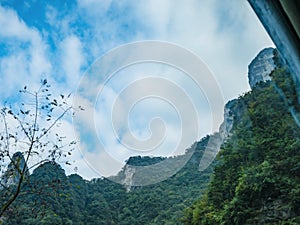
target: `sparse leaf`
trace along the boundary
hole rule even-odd
[[[47,85],[47,79],[41,79],[41,87],[36,91],[31,92],[27,86],[24,86],[19,92],[29,97],[28,99],[24,98],[24,103],[21,103],[20,108],[16,110],[16,106],[4,107],[0,111],[3,117],[4,118],[0,118],[2,124],[4,122],[4,130],[0,131],[0,161],[4,163],[6,159],[10,160],[16,148],[24,153],[24,158],[26,154],[26,163],[31,164],[35,167],[50,159],[54,161],[58,159],[62,156],[67,157],[71,155],[71,151],[65,136],[58,133],[56,135],[56,140],[49,139],[48,136],[55,127],[60,125],[61,120],[69,110],[72,111],[70,106],[65,109],[61,107],[55,115],[55,120],[51,115],[55,107],[55,106],[67,104],[65,95],[61,94],[57,101],[57,99],[50,99],[51,93],[44,93],[49,91],[50,85]],[[24,175],[24,179],[20,179],[17,184],[16,193],[12,193],[13,197],[12,201],[9,200],[10,196],[6,196],[9,201],[3,203],[1,197],[0,206],[0,218],[2,218],[3,213],[17,198],[19,194],[28,191],[23,189],[22,181],[23,183],[26,177]],[[6,121],[6,115],[11,115],[15,120],[12,124],[11,121]],[[35,165],[36,158],[32,159],[39,154],[38,158],[39,162]],[[3,172],[3,167],[1,163],[0,167],[0,171]],[[48,152],[50,153],[46,156],[41,152]],[[72,165],[68,160],[65,164]],[[3,204],[7,204],[7,207],[3,208]],[[45,121],[52,121],[49,123],[45,123]],[[25,116],[20,117],[21,114]],[[2,191],[0,186],[0,192]]]

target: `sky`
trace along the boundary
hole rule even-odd
[[[70,140],[76,139],[78,144],[69,161],[75,161],[72,166],[62,165],[68,174],[73,173],[75,165],[80,175],[87,179],[114,174],[124,165],[124,161],[131,155],[155,155],[170,156],[184,153],[185,149],[204,136],[216,131],[222,120],[224,103],[250,90],[247,75],[248,65],[261,49],[274,46],[247,1],[231,0],[189,0],[185,1],[173,0],[86,0],[48,1],[26,0],[0,0],[0,85],[0,107],[6,102],[20,103],[15,93],[25,85],[36,88],[41,80],[46,78],[52,86],[53,95],[73,93],[75,103],[80,104],[86,109],[73,118],[63,118],[61,132]],[[138,59],[155,57],[147,61]],[[107,71],[111,72],[106,76]]]

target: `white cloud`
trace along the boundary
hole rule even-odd
[[[1,96],[7,97],[21,85],[28,84],[35,85],[44,75],[49,76],[55,89],[53,94],[66,93],[74,91],[84,69],[94,60],[110,49],[127,42],[148,39],[153,39],[174,42],[194,52],[204,61],[213,72],[224,94],[225,101],[236,96],[249,89],[247,78],[247,66],[254,56],[264,47],[272,45],[271,41],[255,16],[247,2],[228,0],[223,1],[211,0],[202,1],[192,0],[182,1],[178,0],[122,1],[110,1],[83,0],[76,3],[78,7],[61,16],[60,9],[49,5],[46,12],[47,23],[51,28],[41,32],[35,28],[27,26],[17,15],[15,11],[0,6],[0,39],[9,45],[11,52],[1,58],[0,70],[1,72],[0,81],[5,89],[0,89]],[[144,74],[136,73],[137,69],[132,70],[118,78],[109,85],[98,108],[88,98],[96,95],[102,86],[98,84],[88,85],[84,95],[78,102],[86,109],[83,114],[77,114],[82,127],[81,131],[91,135],[92,143],[87,137],[81,136],[82,142],[73,156],[79,169],[79,173],[85,177],[90,178],[95,175],[86,164],[82,154],[93,164],[104,168],[105,175],[118,170],[122,164],[124,159],[129,156],[129,152],[112,137],[113,133],[106,131],[111,127],[110,104],[119,95],[122,88],[130,83],[126,76],[134,80],[146,74],[151,75],[161,73],[168,73],[164,78],[172,80],[182,87],[187,87],[189,98],[200,100],[196,103],[200,116],[200,126],[201,134],[207,132],[207,127],[211,126],[212,115],[217,112],[211,112],[206,105],[210,103],[205,97],[210,93],[201,93],[190,86],[189,82],[181,77],[174,76],[174,69],[168,71],[164,68],[152,71],[147,67],[140,67],[145,70]],[[169,139],[163,147],[167,148],[178,139],[177,125],[170,117],[165,120],[171,123],[166,126]],[[91,116],[95,114],[97,123],[101,124],[101,133],[111,150],[108,155],[100,151],[101,147],[96,133],[94,129],[95,123]],[[133,133],[147,136],[148,131],[143,132],[142,126],[132,125]],[[162,109],[161,116],[170,112],[155,105],[156,109],[147,108],[149,115],[156,115],[155,111]],[[145,90],[147,85],[131,90],[131,98],[137,96]],[[121,115],[127,112],[123,111],[128,102],[121,95],[121,101],[123,105],[117,113]],[[71,135],[71,125],[66,121],[63,131],[67,136]],[[122,116],[114,119],[117,125],[124,123]],[[116,158],[117,164],[111,165],[109,154]],[[54,49],[47,42],[50,35],[53,42]],[[94,151],[86,152],[95,142]],[[126,130],[123,135],[127,138],[130,131]],[[176,98],[181,101],[181,96],[175,94]],[[56,82],[62,78],[67,82]],[[72,169],[67,169],[68,173],[73,173]],[[169,95],[167,88],[164,94]],[[188,120],[187,125],[194,123]],[[217,115],[218,121],[221,115]]]
[[[1,84],[6,88],[1,90],[2,96],[9,96],[21,86],[29,83],[33,86],[37,84],[40,81],[41,77],[48,75],[51,69],[51,65],[47,58],[46,51],[47,51],[47,47],[38,31],[29,27],[21,20],[18,17],[14,11],[9,9],[6,9],[0,6],[0,25],[1,29],[0,38],[8,43],[8,47],[12,52],[2,58],[0,67],[1,75]],[[28,47],[23,48],[21,44],[29,43]]]
[[[30,30],[24,22],[20,20],[15,12],[15,11],[7,9],[1,6],[0,7],[0,16],[1,36],[4,37],[10,38],[15,37],[21,40],[26,41],[30,40],[35,41],[39,41],[40,38],[38,32],[34,30]]]
[[[230,99],[249,89],[247,77],[247,66],[256,54],[263,48],[273,45],[270,39],[264,30],[247,2],[243,1],[234,1],[230,0],[224,1],[199,1],[191,0],[183,2],[181,1],[168,0],[163,2],[155,1],[140,1],[137,5],[136,11],[139,17],[149,29],[150,37],[145,38],[172,41],[195,52],[200,58],[204,60],[215,75],[223,90],[226,100]]]
[[[62,52],[61,56],[62,60],[61,59],[63,69],[65,73],[66,82],[68,86],[75,88],[77,85],[81,76],[81,72],[82,65],[84,61],[84,58],[82,50],[82,45],[79,39],[75,35],[71,35],[64,39],[61,44],[61,52]]]

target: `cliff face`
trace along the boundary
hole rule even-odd
[[[220,126],[219,131],[209,136],[209,140],[200,161],[198,161],[199,165],[199,170],[200,172],[204,171],[211,165],[219,151],[221,146],[227,138],[229,138],[233,128],[234,123],[238,123],[246,109],[244,105],[236,99],[228,101],[224,107],[224,120]],[[260,82],[265,82],[271,79],[270,74],[275,69],[274,56],[274,48],[265,48],[255,57],[249,65],[248,75],[249,81],[251,88],[255,87],[256,84]],[[130,191],[132,186],[136,186],[138,182],[136,182],[142,179],[137,177],[149,177],[154,176],[148,171],[142,169],[144,168],[136,168],[131,165],[126,165],[123,170],[122,181],[119,183],[123,183],[127,190]],[[158,167],[159,171],[154,172],[157,173],[164,171],[164,168]],[[171,160],[169,159],[164,162],[166,163]],[[189,157],[188,155],[181,157]]]
[[[220,127],[218,132],[211,135],[210,140],[207,147],[205,152],[200,162],[199,169],[201,171],[205,170],[212,162],[215,158],[219,151],[221,146],[227,138],[229,138],[233,128],[234,123],[238,123],[246,109],[244,105],[236,99],[234,99],[227,102],[224,107],[224,119]],[[248,67],[248,72],[249,84],[252,89],[260,82],[265,82],[271,79],[270,74],[275,69],[274,56],[274,48],[264,48],[252,61]]]
[[[221,124],[219,129],[219,133],[222,139],[223,140],[228,137],[233,126],[234,120],[234,116],[235,110],[234,112],[234,107],[237,101],[236,99],[232,100],[229,100],[231,101],[227,102],[224,108],[224,120],[222,124]]]
[[[259,53],[252,61],[249,65],[248,68],[248,76],[249,82],[251,89],[258,83],[262,81],[263,82],[264,82],[271,79],[270,74],[275,67],[274,60],[273,61],[274,53],[274,49],[272,48],[266,48],[259,52]]]
[[[184,155],[182,155],[172,158],[165,158],[163,163],[157,165],[153,168],[151,170],[147,170],[147,167],[137,167],[140,166],[147,166],[147,162],[153,164],[160,162],[164,158],[156,158],[142,157],[138,156],[130,158],[124,168],[117,177],[118,182],[123,184],[126,188],[129,193],[133,186],[139,186],[142,182],[144,178],[150,180],[156,178],[157,174],[167,174],[171,171],[177,171],[176,165],[186,162],[187,163],[196,163],[198,166],[199,173],[206,171],[211,166],[217,155],[219,151],[221,146],[224,142],[230,135],[235,120],[239,120],[244,111],[245,110],[236,103],[239,102],[235,99],[230,101],[225,105],[224,110],[224,120],[219,129],[219,132],[214,133],[209,136],[209,141],[205,144],[203,155],[201,153],[201,157],[194,158],[192,157],[195,153],[187,151]],[[195,144],[190,148],[195,150],[201,141]]]
[[[274,60],[274,48],[265,48],[259,52],[257,56],[252,60],[248,67],[248,76],[249,84],[252,90],[259,82],[265,82],[272,79],[270,75],[276,67]],[[241,104],[237,105],[237,99],[233,99],[226,103],[224,110],[224,120],[219,129],[219,133],[222,139],[223,140],[228,137],[233,126],[234,121],[237,122],[242,115],[244,110],[244,108]]]
[[[130,191],[132,186],[133,186],[133,177],[136,171],[137,170],[133,167],[130,167],[130,165],[126,165],[124,169],[124,173],[125,177],[123,182],[125,187],[126,187],[126,191],[128,192]]]

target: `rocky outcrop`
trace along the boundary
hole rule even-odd
[[[204,171],[212,162],[215,158],[219,151],[221,146],[224,142],[230,135],[232,131],[234,123],[238,123],[246,109],[242,102],[238,102],[236,98],[226,103],[224,110],[224,120],[220,126],[219,131],[211,135],[205,152],[200,162],[199,169],[200,171]],[[264,48],[252,61],[247,68],[249,68],[248,73],[249,83],[251,88],[255,87],[258,83],[267,81],[271,80],[270,73],[275,69],[274,56],[274,48]]]
[[[235,117],[237,119],[237,115],[242,113],[237,111],[237,107],[236,106],[237,102],[237,98],[228,102],[227,102],[224,108],[224,119],[222,123],[219,128],[219,132],[213,133],[215,134],[210,135],[209,141],[205,149],[205,151],[200,161],[199,166],[199,171],[203,171],[207,169],[209,166],[214,160],[219,151],[221,146],[228,137],[229,137],[233,127]]]
[[[124,186],[128,192],[140,187],[158,183],[162,181],[166,180],[174,175],[182,169],[189,161],[193,155],[196,150],[197,144],[195,144],[189,149],[184,154],[172,157],[164,157],[134,156],[130,157],[126,164],[120,172],[115,176],[108,177],[109,179],[120,184]]]
[[[158,163],[164,159],[159,157],[153,158],[136,156],[130,158],[124,168],[119,174],[120,175],[112,179],[123,184],[128,192],[132,190],[132,187],[137,186],[143,186],[144,183],[150,183],[151,179],[158,179],[155,177],[159,174],[166,174],[171,172],[169,171],[176,171],[178,168],[175,166],[184,162],[188,162],[194,151],[184,153],[186,154],[173,158],[165,158],[163,163]],[[224,110],[224,119],[219,129],[219,131],[209,136],[209,140],[206,146],[205,145],[205,150],[201,158],[197,162],[199,165],[199,171],[204,171],[211,165],[219,151],[221,146],[228,137],[229,137],[233,127],[235,120],[239,120],[239,117],[241,117],[244,111],[243,107],[238,106],[238,101],[239,100],[235,99],[230,101],[225,105]],[[149,169],[147,166],[149,162],[152,164],[156,164],[156,166]],[[194,148],[196,145],[190,148]],[[149,181],[144,181],[146,179]]]
[[[228,101],[224,107],[224,119],[222,123],[219,128],[219,131],[209,136],[209,140],[199,163],[199,171],[203,171],[207,169],[211,164],[214,160],[219,151],[221,146],[231,134],[234,124],[239,122],[243,115],[246,109],[242,102],[240,102],[236,99]],[[157,174],[162,173],[167,167],[170,171],[173,164],[168,162],[174,159],[166,159],[163,164],[159,164],[154,168],[148,171],[146,165],[138,165],[142,167],[136,167],[130,164],[126,164],[121,174],[118,178],[122,180],[118,182],[123,184],[129,192],[133,186],[138,186],[143,184],[143,179],[147,179],[151,180]],[[271,79],[270,74],[275,68],[275,64],[273,59],[274,55],[274,48],[266,48],[261,51],[253,60],[248,66],[249,70],[248,73],[249,83],[252,89],[258,83],[267,81]],[[136,157],[132,157],[131,162],[133,159],[142,161],[146,159]],[[182,158],[186,158],[191,156],[183,155]]]
[[[227,102],[224,108],[224,118],[223,122],[220,126],[219,131],[219,133],[222,139],[223,140],[228,137],[233,126],[234,120],[234,105],[236,104],[237,100],[235,99],[233,100],[229,100],[231,101]]]
[[[29,175],[28,169],[23,155],[21,152],[17,152],[12,156],[11,160],[10,164],[9,164],[7,169],[1,179],[1,186],[9,187],[9,186],[17,184],[19,182],[21,174],[20,172],[23,171],[23,170],[25,166],[25,176]]]
[[[248,76],[249,82],[251,89],[258,83],[267,81],[271,79],[270,75],[275,66],[273,58],[274,56],[274,49],[272,48],[266,48],[259,52],[259,53],[252,61],[249,65],[248,68]]]
[[[136,169],[135,168],[130,166],[131,165],[126,165],[124,169],[124,173],[125,177],[123,181],[124,186],[126,187],[126,191],[129,192],[130,192],[131,188],[133,185],[133,177],[136,171]]]

